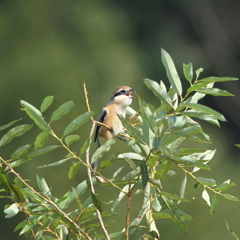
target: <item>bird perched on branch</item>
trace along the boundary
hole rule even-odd
[[[135,90],[127,86],[119,86],[113,93],[109,101],[101,113],[98,121],[103,124],[98,124],[96,129],[94,142],[97,141],[99,147],[105,142],[110,139],[116,136],[120,133],[123,128],[122,124],[118,116],[118,115],[122,115],[124,117],[126,116],[126,112],[127,106],[129,106],[134,98],[131,94]],[[92,167],[95,171],[97,168],[97,161],[92,164]]]

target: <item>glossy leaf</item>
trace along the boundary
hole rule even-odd
[[[53,163],[48,164],[41,166],[37,167],[40,168],[51,167],[55,167],[60,165],[66,162],[71,159],[73,158],[66,158],[61,160],[60,160]]]
[[[216,191],[224,191],[229,189],[236,185],[236,184],[232,182],[233,183],[224,183],[217,186],[215,188]]]
[[[206,202],[210,207],[211,205],[210,198],[208,193],[205,188],[202,193],[202,197]]]
[[[234,96],[234,95],[225,90],[223,90],[215,88],[206,88],[202,87],[204,88],[200,88],[195,91],[205,94],[207,94],[215,96]]]
[[[183,71],[184,75],[187,80],[187,81],[191,82],[193,78],[193,68],[192,63],[188,63],[190,64],[185,65],[187,64],[183,64]]]
[[[67,102],[63,104],[57,109],[55,110],[51,116],[51,122],[54,121],[58,120],[63,116],[67,114],[72,109],[74,105],[73,101],[68,101],[70,102]]]
[[[17,122],[21,120],[22,120],[22,118],[17,120],[16,120],[9,122],[9,123],[2,126],[0,126],[0,131],[1,131],[11,126]]]
[[[189,104],[184,104],[185,107],[197,110],[198,111],[202,111],[202,112],[207,114],[212,115],[217,119],[221,120],[222,121],[226,121],[225,117],[221,114],[214,110],[206,106],[200,104],[194,103],[187,103]]]
[[[0,147],[1,147],[12,141],[13,139],[22,135],[31,129],[33,125],[27,124],[23,124],[25,125],[20,125],[13,128],[8,131],[0,140]]]
[[[183,198],[185,194],[186,187],[187,183],[187,178],[186,173],[181,183],[180,188],[180,196],[179,194],[180,198]],[[178,202],[178,205],[181,201],[180,199]]]
[[[203,185],[212,186],[216,185],[216,181],[213,179],[208,178],[198,177],[197,179],[199,183],[201,183]]]
[[[200,68],[196,70],[196,79],[198,79],[201,72],[205,71],[204,70],[203,68]]]
[[[127,152],[129,153],[123,153],[118,155],[118,158],[127,158],[137,160],[143,160],[144,158],[139,154],[131,152]]]
[[[180,96],[182,95],[182,87],[180,79],[177,72],[173,61],[171,57],[165,50],[161,49],[162,60],[164,67],[165,67],[168,79],[170,81],[171,85],[177,94]]]
[[[43,101],[40,107],[41,112],[43,112],[47,110],[52,103],[54,98],[54,96],[47,96]]]
[[[84,124],[93,116],[94,112],[87,112],[79,116],[74,120],[65,128],[64,132],[64,136],[69,134],[76,130],[82,125]]]
[[[172,104],[171,98],[170,98],[165,90],[166,89],[164,89],[155,81],[148,79],[143,79],[144,82],[149,89],[153,92],[156,97],[172,108],[173,107]]]

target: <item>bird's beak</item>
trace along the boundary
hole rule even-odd
[[[136,98],[131,95],[131,93],[135,91],[134,89],[130,89],[126,94],[128,96],[132,98],[132,99]]]

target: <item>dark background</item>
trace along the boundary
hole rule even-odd
[[[14,120],[23,117],[22,123],[31,122],[20,108],[19,102],[22,99],[38,107],[46,96],[55,95],[55,100],[46,116],[66,101],[73,100],[76,106],[69,115],[53,126],[58,133],[74,118],[87,110],[83,90],[83,81],[87,84],[91,108],[97,116],[115,88],[121,85],[128,85],[135,89],[142,98],[154,105],[157,100],[145,86],[141,79],[145,77],[158,81],[162,80],[168,85],[164,69],[161,62],[160,48],[164,48],[174,60],[185,89],[188,83],[183,79],[182,64],[192,62],[195,70],[201,67],[205,69],[201,76],[223,76],[240,77],[240,2],[236,0],[192,0],[112,1],[108,0],[96,1],[48,1],[6,0],[0,2],[0,75],[1,79],[0,98],[1,113],[0,118],[0,126]],[[229,178],[238,185],[228,192],[239,197],[239,149],[233,145],[239,142],[240,114],[239,81],[215,85],[233,93],[236,97],[207,97],[201,102],[224,114],[228,121],[221,124],[221,128],[209,124],[203,125],[204,130],[210,134],[213,144],[205,147],[218,150],[210,165],[214,172],[201,172],[199,176],[211,177],[221,183]],[[189,224],[189,233],[185,234],[169,220],[159,221],[158,227],[162,239],[215,239],[224,240],[233,238],[227,231],[224,221],[225,217],[231,226],[239,235],[240,213],[239,204],[222,198],[217,212],[213,217],[208,212],[208,208],[201,197],[201,191],[193,189],[194,181],[189,180],[186,198],[197,198],[190,203],[182,204],[181,209],[192,215],[196,222]],[[50,186],[55,190],[54,194],[60,197],[70,186],[76,186],[79,182],[78,176],[68,183],[67,174],[70,164],[53,169],[38,169],[37,166],[49,163],[49,159],[39,158],[18,169],[23,177],[32,179],[31,184],[36,187],[35,174],[45,177]],[[5,240],[20,239],[28,239],[24,237],[18,237],[19,232],[12,233],[15,226],[24,217],[20,214],[10,219],[4,219],[3,207],[8,201],[1,199],[0,203],[1,239]],[[21,145],[32,142],[40,131],[34,126],[32,133],[14,141],[0,150],[0,155],[6,158]],[[178,194],[182,173],[175,178],[164,179],[166,191]],[[82,137],[81,145],[90,132],[88,128],[80,129],[79,133]],[[112,232],[118,229],[119,224],[124,220],[124,215],[116,219],[116,223],[112,228]],[[86,176],[80,169],[79,176],[82,181]],[[58,156],[52,155],[51,161],[62,159]],[[133,108],[138,109],[137,101],[133,101]],[[116,209],[124,213],[125,209]]]

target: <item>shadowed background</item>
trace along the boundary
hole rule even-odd
[[[0,103],[1,109],[0,126],[23,116],[21,123],[31,122],[20,108],[20,99],[24,100],[39,108],[42,101],[46,96],[55,95],[54,103],[46,114],[48,120],[50,113],[66,101],[73,100],[76,106],[69,115],[52,125],[55,131],[60,133],[67,124],[80,114],[87,110],[83,91],[83,81],[87,84],[91,109],[96,112],[96,119],[103,106],[108,101],[113,90],[120,85],[128,85],[135,89],[140,96],[157,107],[158,101],[144,85],[141,79],[145,77],[158,81],[162,80],[168,85],[165,72],[161,62],[160,48],[164,48],[174,59],[185,90],[189,84],[183,79],[182,64],[192,62],[195,70],[203,66],[204,70],[200,77],[219,76],[240,77],[240,2],[236,0],[205,0],[131,1],[46,1],[6,0],[0,2],[0,72],[1,76]],[[211,176],[221,183],[229,178],[238,185],[228,192],[240,198],[239,189],[239,149],[233,146],[239,142],[240,117],[239,82],[230,82],[216,85],[233,93],[236,97],[207,97],[201,102],[225,115],[228,121],[221,124],[221,128],[208,124],[202,127],[210,134],[213,144],[205,147],[211,149],[217,148],[217,152],[210,165],[214,173],[203,172],[198,174],[206,177]],[[232,238],[225,228],[224,218],[226,218],[233,230],[239,231],[240,215],[239,203],[229,201],[221,198],[219,208],[214,217],[210,215],[199,190],[193,189],[194,181],[189,180],[186,198],[197,198],[190,203],[183,203],[181,209],[193,216],[195,223],[189,223],[189,233],[185,234],[169,220],[160,220],[158,227],[162,239],[218,239],[223,240]],[[57,156],[53,154],[48,157],[37,158],[18,169],[23,177],[32,179],[31,184],[36,187],[35,175],[43,176],[54,190],[54,194],[59,197],[67,191],[70,186],[75,186],[87,176],[80,168],[79,175],[69,182],[67,176],[70,163],[54,169],[37,169],[38,166],[61,159],[61,152]],[[20,214],[10,219],[4,219],[3,208],[7,201],[1,199],[0,204],[1,233],[0,240],[28,239],[12,232],[17,223],[24,217]],[[33,142],[40,130],[35,126],[31,132],[0,149],[0,155],[7,159],[13,151],[24,144]],[[164,179],[165,190],[177,194],[183,174],[181,173],[176,178]],[[75,144],[76,152],[89,134],[90,123],[77,132],[83,137],[80,143]],[[123,214],[115,219],[117,227],[112,226],[112,232],[118,229],[124,218],[126,209],[116,209]],[[138,104],[136,99],[131,107],[138,109]],[[136,217],[137,210],[133,208],[132,219]],[[125,148],[124,143],[119,143],[118,149]],[[114,198],[109,193],[108,200]],[[112,175],[105,171],[106,176]]]

